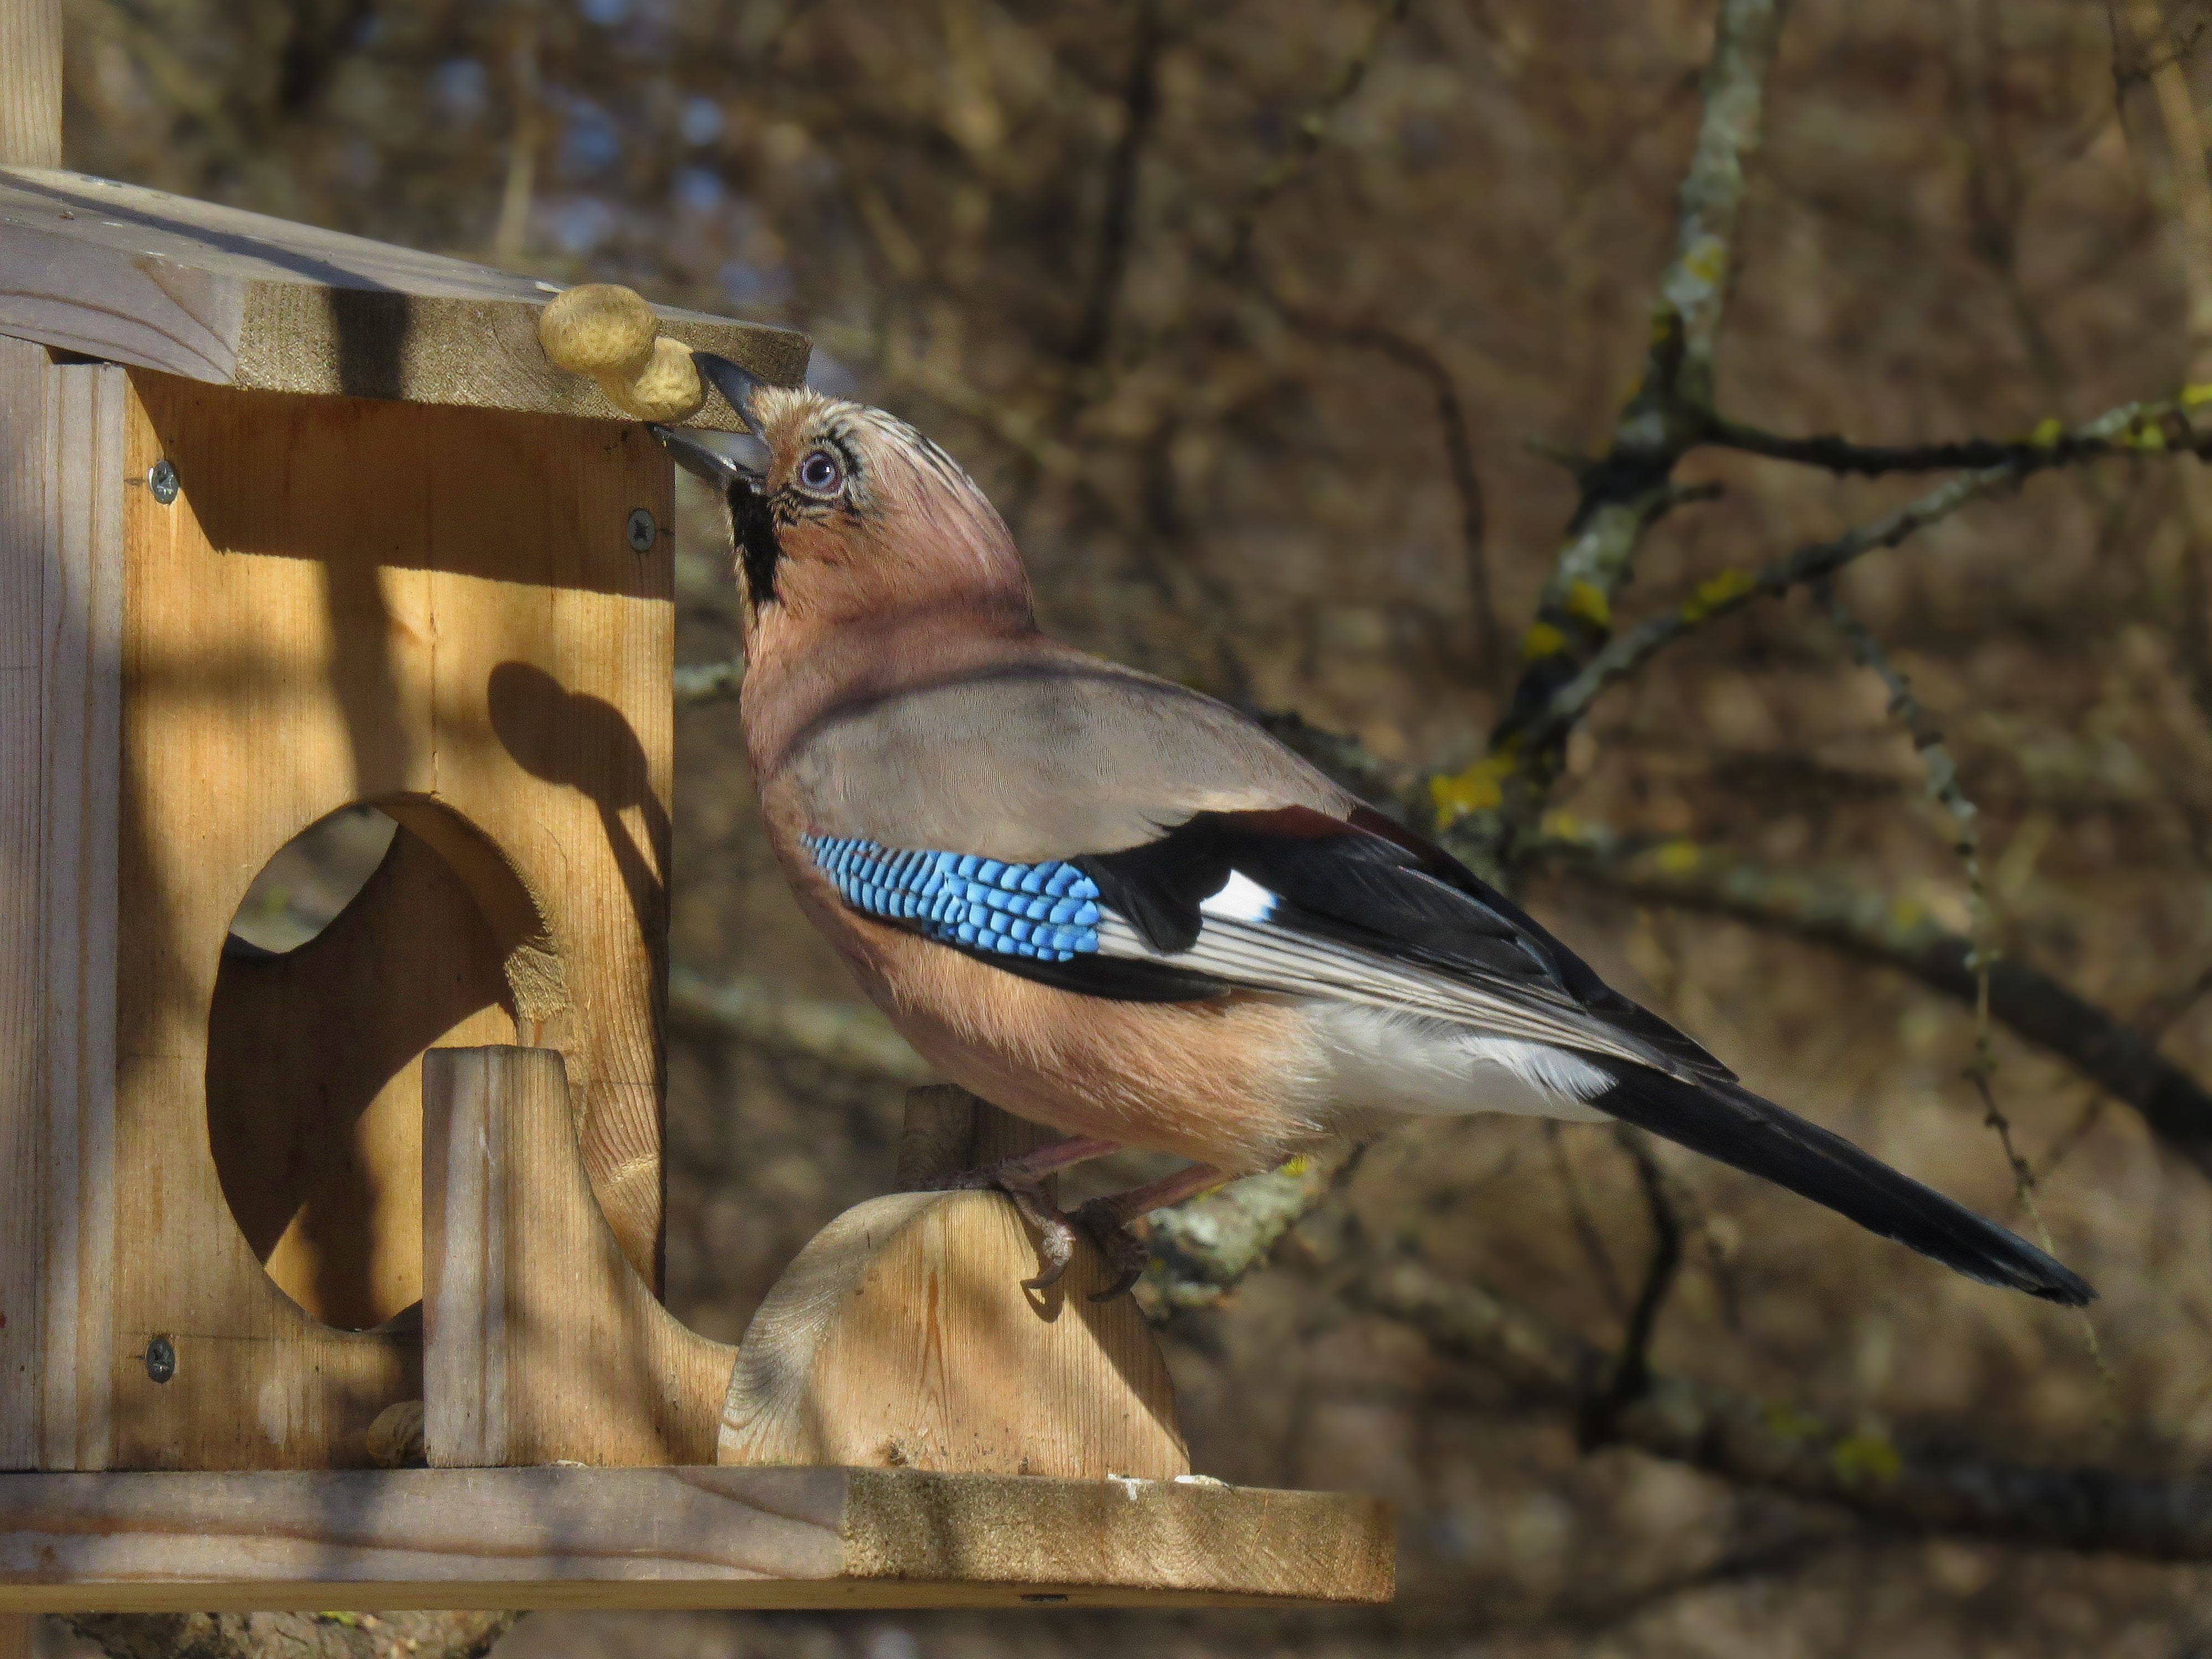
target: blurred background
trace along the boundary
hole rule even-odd
[[[1703,1038],[1752,1083],[2057,1250],[2105,1292],[2088,1319],[1967,1283],[1790,1197],[1668,1151],[1518,1120],[1430,1123],[1394,1133],[1231,1294],[1164,1322],[1197,1468],[1233,1481],[1376,1492],[1399,1508],[1402,1591],[1394,1609],[1359,1614],[532,1616],[501,1641],[501,1657],[1060,1654],[2212,1654],[2212,1571],[1969,1536],[1863,1504],[1803,1502],[1592,1432],[1586,1389],[1541,1385],[1345,1293],[1339,1263],[1377,1240],[1534,1310],[1608,1355],[1656,1282],[1650,1366],[1846,1431],[1877,1485],[1904,1459],[1961,1455],[2212,1482],[2212,1178],[2112,1079],[2047,1041],[2073,1008],[2164,1059],[2166,1099],[2197,1112],[2212,1068],[2212,524],[2193,460],[2146,452],[2043,475],[1850,566],[1838,591],[1925,706],[1920,746],[1824,609],[1802,593],[1710,624],[1601,701],[1568,746],[1541,855],[1509,871],[1534,910],[1618,985]],[[1419,819],[1486,750],[1577,498],[1576,458],[1601,451],[1643,367],[1714,27],[1705,0],[70,0],[68,166],[376,237],[811,332],[817,385],[891,408],[945,444],[994,495],[1029,556],[1048,626],[1089,647],[1358,743],[1373,786]],[[1796,0],[1782,34],[1717,363],[1719,406],[1763,428],[1904,444],[2075,422],[2192,379],[2191,284],[2212,233],[2184,117],[2212,90],[2212,6],[2095,0]],[[814,1230],[891,1181],[902,1085],[897,1053],[794,1036],[792,998],[836,1024],[854,993],[785,896],[755,821],[731,670],[683,682],[676,807],[668,1297],[683,1318],[726,1340]],[[1655,526],[1613,609],[1622,623],[1663,611],[1929,488],[1704,449],[1677,476],[1719,489]],[[340,907],[389,834],[353,819],[266,878],[239,923],[249,948],[288,949]],[[725,525],[693,497],[680,524],[680,660],[705,671],[738,653]],[[1969,936],[2081,1000],[1988,1024],[1981,1091]],[[1978,921],[1954,811],[1929,793],[1929,757],[1954,759],[1979,840]],[[1649,1273],[1670,1232],[1680,1269]]]

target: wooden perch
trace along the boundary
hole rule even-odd
[[[9,1475],[0,1478],[0,1618],[15,1612],[572,1607],[720,1608],[1379,1602],[1394,1592],[1393,1529],[1381,1500],[1187,1482],[1079,1481],[866,1469],[538,1469]]]
[[[1189,1474],[1190,1462],[1176,1422],[1172,1385],[1150,1329],[1128,1297],[1096,1304],[1088,1297],[1110,1282],[1112,1272],[1085,1241],[1059,1285],[1031,1292],[1020,1283],[1037,1271],[1036,1238],[1002,1194],[919,1190],[878,1198],[846,1212],[808,1244],[762,1304],[746,1334],[725,1408],[717,1461],[724,1464],[840,1463],[1102,1479],[1112,1475],[1167,1479]],[[899,1173],[902,1186],[921,1186],[1027,1149],[1042,1133],[947,1085],[912,1091]]]

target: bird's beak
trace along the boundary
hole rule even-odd
[[[733,362],[711,352],[694,351],[694,364],[752,430],[740,433],[708,432],[648,422],[649,429],[681,466],[727,493],[742,488],[757,493],[763,484],[772,459],[769,447],[759,434],[761,423],[752,400],[762,382]]]
[[[726,494],[744,490],[757,493],[763,486],[771,459],[769,446],[755,434],[716,432],[673,428],[653,422],[647,427],[678,465]]]

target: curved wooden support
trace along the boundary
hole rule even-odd
[[[1036,1238],[1004,1195],[983,1191],[913,1191],[878,1198],[845,1212],[813,1239],[770,1291],[746,1331],[723,1414],[716,1461],[725,1464],[830,1464],[1097,1479],[1114,1475],[1167,1480],[1191,1471],[1166,1368],[1153,1336],[1129,1297],[1089,1301],[1113,1274],[1085,1241],[1060,1282],[1041,1293],[1022,1286],[1037,1268]],[[902,1152],[901,1182],[920,1186],[1027,1148],[1038,1133],[955,1089],[913,1091]]]
[[[493,1467],[565,1462],[629,1466],[713,1462],[717,1421],[738,1351],[690,1330],[660,1305],[615,1240],[583,1171],[562,1054],[549,1049],[498,1047],[434,1050],[423,1060],[425,1455],[433,1467]]]

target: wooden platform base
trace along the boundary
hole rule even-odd
[[[1378,1603],[1395,1590],[1393,1533],[1387,1507],[1376,1499],[1185,1481],[1085,1480],[856,1468],[681,1468],[0,1475],[0,1611],[381,1610],[579,1607],[655,1609]]]

